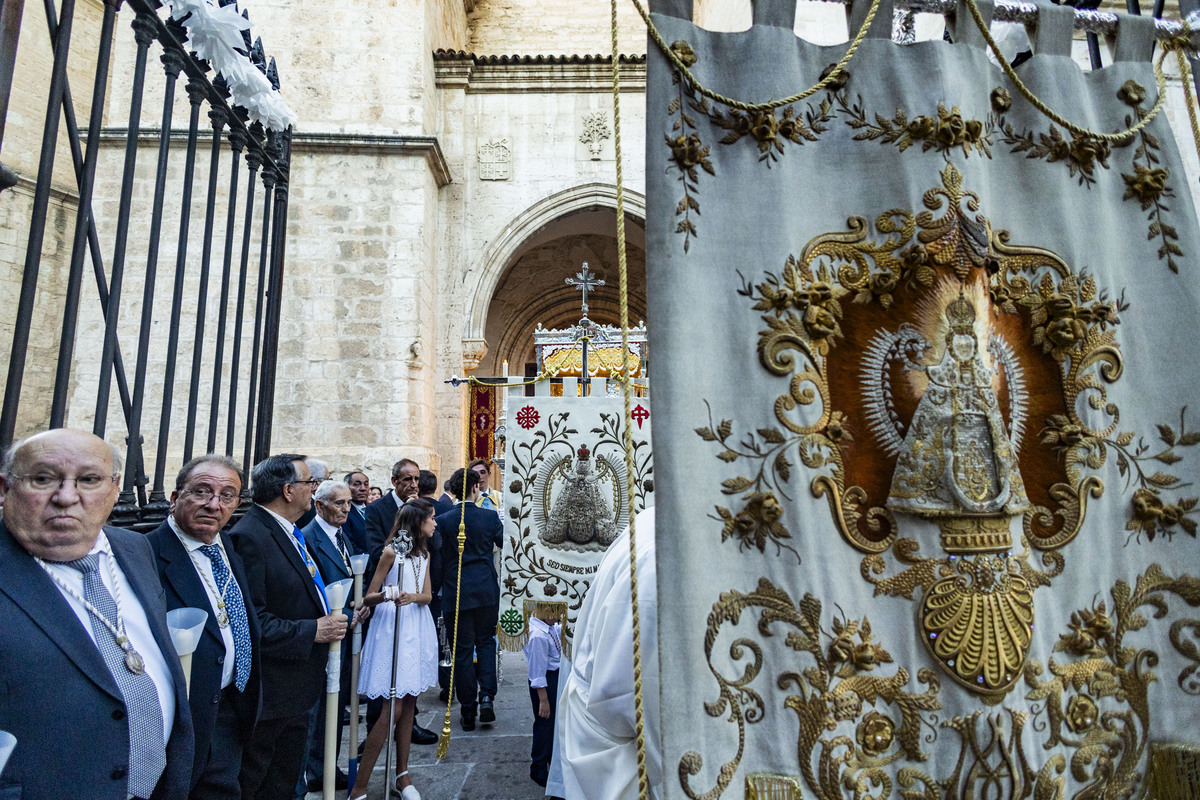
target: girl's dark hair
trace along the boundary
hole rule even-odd
[[[408,531],[413,544],[412,554],[428,554],[428,547],[424,538],[420,533],[420,525],[434,514],[434,505],[425,498],[413,498],[406,502],[399,510],[396,516],[389,540],[393,539],[403,530]]]

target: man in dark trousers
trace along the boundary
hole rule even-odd
[[[493,700],[497,689],[497,650],[495,637],[499,610],[499,581],[494,562],[494,549],[502,547],[504,529],[496,512],[477,507],[479,478],[475,471],[458,469],[450,479],[452,488],[465,487],[463,496],[451,510],[436,517],[437,531],[442,541],[442,579],[443,615],[451,642],[455,642],[454,631],[457,616],[458,635],[455,647],[455,693],[461,708],[461,723],[463,730],[474,730],[477,708],[479,721],[489,723],[495,720]],[[459,584],[458,536],[460,520],[465,521],[465,542],[461,560],[461,588]],[[472,652],[477,656],[478,671],[472,661]]]
[[[329,610],[324,594],[324,582],[300,529],[293,524],[309,508],[313,489],[310,472],[301,454],[281,454],[264,459],[251,470],[251,495],[254,505],[230,532],[235,549],[244,562],[251,598],[260,622],[263,704],[257,728],[244,752],[240,781],[243,800],[291,800],[303,764],[310,713],[324,692],[328,643],[344,638],[349,622],[340,609]]]
[[[171,498],[171,515],[146,537],[154,552],[168,610],[187,607],[204,609],[210,614],[192,659],[189,694],[195,735],[195,756],[189,800],[214,800],[240,797],[239,775],[243,750],[255,727],[261,702],[260,633],[258,618],[250,598],[242,562],[223,530],[239,503],[243,476],[235,461],[227,456],[208,454],[191,460],[179,471]]]
[[[120,456],[105,441],[89,432],[60,429],[34,435],[10,447],[0,465],[0,621],[0,728],[14,734],[19,741],[0,779],[0,796],[34,798],[86,797],[90,800],[126,800],[131,797],[177,800],[187,797],[193,763],[193,734],[184,676],[165,622],[166,609],[151,547],[141,534],[104,525],[117,499],[121,471]]]
[[[354,578],[349,558],[359,552],[345,535],[345,524],[350,514],[355,513],[351,507],[351,490],[343,483],[328,480],[319,485],[314,495],[316,516],[302,531],[326,584]],[[322,788],[324,771],[325,713],[327,695],[323,693],[310,722],[306,791],[320,792]],[[343,646],[337,742],[339,752],[342,738],[340,711],[349,701],[349,687],[351,655],[347,647]],[[348,776],[339,770],[335,780],[335,788],[348,789]],[[344,611],[352,617],[353,612],[349,607]],[[348,604],[353,598],[348,595]]]

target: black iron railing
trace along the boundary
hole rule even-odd
[[[167,512],[169,440],[182,421],[175,419],[176,359],[191,344],[182,454],[173,467],[201,452],[224,452],[248,466],[266,455],[270,447],[288,204],[290,130],[268,131],[232,102],[225,80],[189,50],[186,26],[161,13],[158,0],[126,0],[125,10],[133,15],[129,32],[116,24],[122,0],[105,0],[98,41],[82,43],[81,50],[95,46],[96,63],[87,131],[79,129],[66,68],[72,42],[75,0],[43,0],[53,57],[22,279],[0,419],[0,446],[8,447],[16,432],[40,272],[60,126],[65,126],[78,192],[49,422],[52,428],[66,424],[72,381],[78,380],[77,325],[84,284],[85,262],[90,262],[104,324],[93,424],[95,434],[105,436],[114,379],[126,429],[126,471],[113,523],[142,529],[158,524]],[[149,375],[156,305],[163,228],[178,225],[165,362],[161,375]],[[116,220],[97,220],[92,206],[102,143],[117,136],[125,139]],[[24,0],[4,0],[0,20],[0,140],[2,144]],[[133,202],[136,167],[143,133],[157,136],[154,188],[147,226]],[[210,145],[201,254],[188,251],[196,160],[202,137]],[[142,107],[152,52],[159,53],[164,102],[158,131],[142,131]],[[169,163],[181,155],[182,132],[172,130],[176,90],[182,79],[190,108],[182,181],[170,179]],[[102,128],[109,85],[131,86],[127,128]],[[114,38],[131,35],[137,49],[130,80],[109,83]],[[120,317],[126,272],[144,266],[140,316],[136,326]],[[245,32],[245,52],[276,89],[280,86],[274,60],[265,58],[261,39],[252,43]],[[185,305],[185,278],[199,268],[194,331],[181,331]],[[182,198],[178,220],[163,218],[167,192]],[[145,400],[148,380],[162,386],[161,405],[149,409]],[[146,429],[158,428],[152,446],[153,478],[146,476]],[[211,314],[206,307],[210,281],[220,281],[219,307]],[[211,372],[211,391],[201,398],[201,378]],[[0,189],[16,181],[0,166]],[[144,252],[145,264],[127,264],[129,254]],[[213,246],[223,215],[223,249]],[[145,242],[131,240],[131,230],[149,232]],[[199,440],[198,426],[207,418],[207,440]],[[134,358],[132,388],[128,378],[128,355]],[[238,382],[243,371],[250,375],[247,391]],[[221,180],[228,180],[228,194],[218,198]],[[23,41],[22,48],[44,47],[44,42]],[[238,442],[237,423],[244,420],[244,438]],[[240,228],[241,248],[235,253],[234,240]],[[228,417],[221,437],[220,412]],[[103,253],[113,254],[106,272]],[[244,200],[239,196],[244,174]]]

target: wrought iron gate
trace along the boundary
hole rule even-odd
[[[0,446],[7,447],[16,435],[34,315],[60,127],[64,125],[78,193],[48,426],[66,424],[71,383],[80,380],[76,347],[86,264],[90,262],[104,325],[93,421],[94,433],[104,437],[114,380],[126,429],[126,463],[121,495],[112,517],[113,524],[145,530],[158,524],[167,513],[167,468],[204,452],[223,452],[248,466],[266,455],[270,446],[286,233],[291,129],[267,130],[231,101],[227,81],[190,50],[186,26],[167,15],[158,0],[129,0],[124,4],[133,17],[127,30],[116,26],[121,0],[105,0],[98,41],[76,43],[76,48],[97,52],[88,128],[80,130],[67,72],[77,0],[43,0],[53,59],[19,296],[0,421]],[[120,324],[123,285],[136,267],[126,264],[134,230],[144,231],[148,221],[135,218],[133,197],[140,139],[157,137],[153,199],[149,212],[140,321]],[[160,240],[165,225],[179,226],[163,374],[149,375],[148,355],[154,331]],[[37,28],[26,20],[24,41],[19,41],[24,0],[3,0],[0,29],[0,142],[2,144],[18,48],[45,48],[29,34]],[[136,45],[126,128],[103,128],[114,41],[128,35]],[[117,137],[125,143],[116,220],[98,219],[92,207],[102,144]],[[194,247],[188,252],[193,190],[207,191],[193,330],[184,330],[185,277],[197,269]],[[160,128],[142,130],[142,102],[148,78],[164,81]],[[185,420],[174,418],[177,360],[190,345],[191,355]],[[279,85],[275,63],[244,30],[244,52],[277,90]],[[186,132],[172,129],[175,94],[181,83],[191,111]],[[197,155],[203,143],[209,151],[208,187],[193,187]],[[170,162],[187,136],[182,182],[170,180]],[[182,197],[178,219],[164,219],[164,199],[170,191]],[[168,452],[170,433],[184,423],[182,458]],[[207,308],[210,281],[218,282],[221,297],[214,314]],[[147,382],[162,383],[162,402],[146,403]],[[12,187],[19,176],[0,166],[0,182]],[[229,194],[217,202],[223,159]],[[215,254],[220,214],[224,215],[223,251]],[[163,71],[146,69],[152,50],[159,53]],[[211,392],[202,398],[201,379],[211,374]],[[248,388],[238,385],[249,357]],[[240,227],[240,253],[233,252]]]

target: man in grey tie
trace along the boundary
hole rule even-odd
[[[19,743],[0,780],[0,794],[35,798],[73,795],[104,800],[186,798],[193,761],[192,727],[184,677],[166,626],[163,593],[149,543],[140,534],[103,525],[116,501],[121,473],[120,455],[105,442],[88,432],[60,429],[34,435],[8,449],[0,466],[0,500],[4,504],[0,533],[0,682],[7,690],[0,698],[0,728],[14,733]]]
[[[239,779],[243,748],[248,742],[256,724],[261,700],[261,686],[259,657],[260,627],[250,596],[243,564],[223,530],[239,503],[243,477],[237,463],[227,456],[210,454],[192,459],[179,471],[171,498],[171,515],[147,537],[153,550],[168,609],[191,607],[208,611],[208,619],[192,660],[189,695],[197,750],[188,800],[237,800],[241,795]]]

